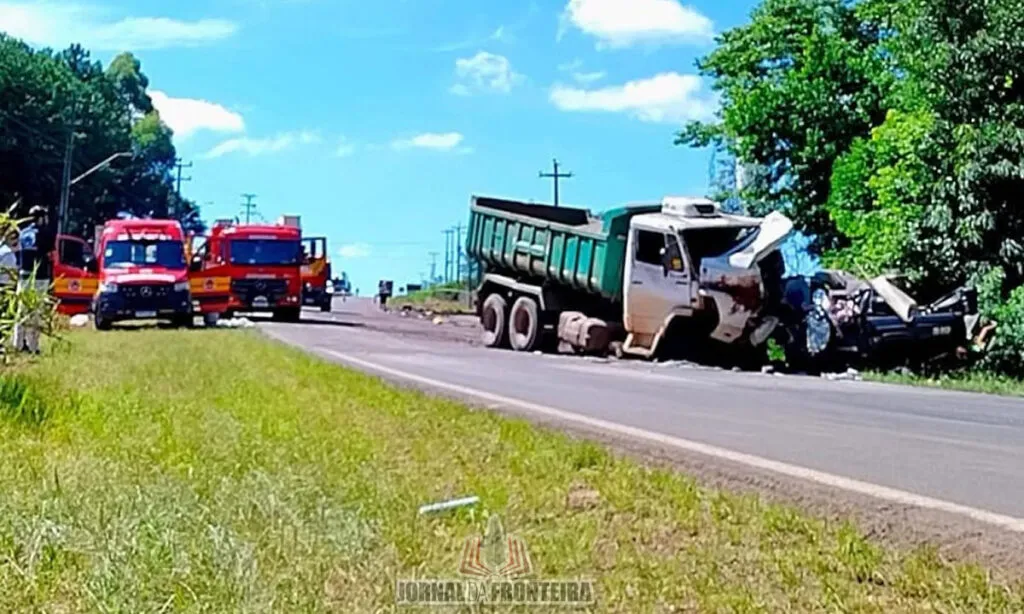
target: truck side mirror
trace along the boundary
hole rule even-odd
[[[203,264],[203,260],[200,255],[196,255],[191,258],[189,269],[192,272],[198,272],[202,270]]]
[[[666,247],[662,247],[659,252],[660,254],[663,272],[666,277],[668,273],[672,268],[671,261],[671,257],[669,252]]]

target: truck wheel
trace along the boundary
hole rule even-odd
[[[325,313],[333,311],[332,310],[332,299],[331,301],[330,299],[325,302],[321,304],[320,309],[321,312],[325,312]]]
[[[172,321],[173,326],[180,328],[194,328],[194,317],[191,313],[186,315],[175,316]]]
[[[539,316],[539,310],[536,300],[530,297],[524,296],[517,299],[513,305],[509,317],[509,338],[512,348],[518,351],[531,352],[538,348],[541,335]]]
[[[507,316],[508,310],[506,300],[500,294],[494,293],[487,297],[481,309],[480,321],[482,326],[482,343],[487,347],[501,348],[508,346]]]
[[[111,321],[98,312],[94,313],[94,325],[96,330],[102,331],[106,331],[110,330],[112,325]]]
[[[219,320],[219,314],[215,312],[211,312],[203,315],[203,322],[205,327],[210,328],[216,327]]]

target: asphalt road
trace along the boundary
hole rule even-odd
[[[379,313],[368,300],[350,299],[328,314],[305,312],[303,317],[323,321],[298,324],[264,324],[270,335],[337,361],[391,377],[414,376],[420,383],[439,382],[458,392],[468,389],[485,392],[496,405],[509,398],[624,427],[626,431],[684,440],[826,474],[1011,517],[1024,519],[1024,400],[994,396],[809,377],[740,373],[675,365],[662,366],[636,361],[596,361],[576,357],[527,355],[474,347],[457,340],[471,333],[451,325],[437,326]]]

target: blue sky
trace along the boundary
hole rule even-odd
[[[242,193],[254,193],[260,212],[269,220],[281,214],[301,214],[306,233],[328,235],[336,271],[345,270],[365,294],[383,277],[410,283],[429,273],[430,251],[444,252],[443,229],[467,220],[470,194],[489,194],[548,203],[552,184],[536,176],[556,158],[576,176],[562,183],[562,203],[598,210],[631,201],[658,199],[667,194],[704,194],[708,178],[708,153],[673,146],[674,132],[688,119],[709,117],[716,100],[695,73],[694,60],[711,49],[713,35],[746,20],[754,0],[543,0],[514,2],[446,0],[182,0],[164,3],[118,0],[0,2],[0,29],[35,44],[58,47],[80,41],[105,63],[120,50],[132,49],[141,60],[158,110],[174,131],[179,155],[195,164],[182,192],[202,205],[205,220],[237,215]]]

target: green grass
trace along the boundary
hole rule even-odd
[[[406,306],[422,311],[429,311],[439,314],[471,314],[475,312],[466,300],[459,300],[460,292],[465,293],[465,285],[454,282],[429,288],[393,298],[389,303],[395,308]]]
[[[1024,380],[985,372],[986,371],[965,371],[931,375],[924,375],[912,373],[882,372],[867,372],[863,376],[869,380],[890,383],[994,394],[1009,396],[1024,396]]]
[[[489,514],[500,513],[507,530],[525,539],[540,577],[587,577],[596,580],[599,612],[1024,612],[1024,587],[1003,585],[982,568],[946,564],[931,550],[899,554],[867,540],[851,525],[829,523],[758,499],[707,490],[683,476],[615,457],[600,447],[454,403],[403,390],[276,345],[249,331],[141,331],[69,333],[69,343],[35,364],[7,372],[0,393],[0,611],[378,612],[394,610],[394,582],[411,576],[454,578],[463,540],[482,531]],[[418,505],[472,493],[482,498],[479,506],[433,517],[417,517]]]

